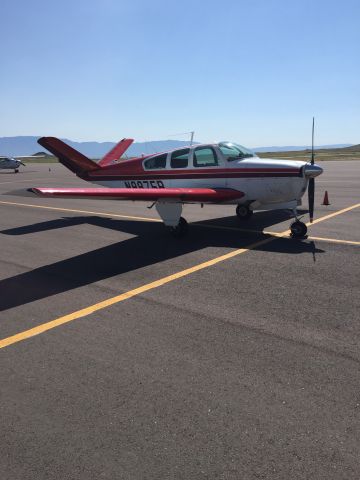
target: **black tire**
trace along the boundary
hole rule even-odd
[[[303,238],[306,236],[307,232],[307,225],[302,222],[297,220],[290,225],[291,235],[292,238]]]
[[[239,220],[248,220],[252,217],[253,213],[253,211],[246,205],[238,205],[236,209],[236,214]]]
[[[173,237],[176,238],[181,238],[185,236],[187,234],[188,230],[188,224],[186,220],[182,217],[181,216],[178,225],[174,227],[169,227],[170,232]]]
[[[15,169],[14,173],[18,173],[20,171],[17,169]]]

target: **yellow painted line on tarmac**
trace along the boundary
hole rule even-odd
[[[247,246],[233,251],[210,260],[157,280],[116,296],[66,315],[11,336],[0,340],[0,349],[27,339],[45,332],[75,320],[89,315],[98,311],[116,304],[179,279],[240,255],[273,241],[277,238],[282,237],[289,234],[289,230],[282,232],[251,244]],[[322,217],[317,219],[316,223],[320,222],[349,211],[360,206],[360,203],[352,206]]]
[[[338,239],[331,238],[319,237],[309,236],[308,239],[311,240],[322,241],[332,243],[334,243],[346,245],[359,245],[360,247],[360,241],[353,241]]]
[[[112,213],[108,213],[92,211],[84,210],[72,209],[56,207],[42,205],[28,204],[21,203],[15,202],[4,201],[0,201],[0,204],[8,205],[25,207],[34,208],[45,209],[49,210],[66,212],[88,214],[101,216],[137,220],[155,222],[160,222],[160,219],[146,217],[132,216],[124,215]]]
[[[307,238],[305,239],[311,240],[322,241],[331,243],[335,243],[347,245],[360,245],[360,241],[352,241],[348,240],[338,239],[323,237],[311,236],[307,236]],[[278,237],[284,237],[283,232],[280,233],[276,232],[267,231],[263,231],[262,233],[268,235]]]

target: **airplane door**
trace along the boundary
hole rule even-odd
[[[225,188],[226,180],[223,174],[223,169],[222,160],[213,147],[209,145],[194,147],[192,160],[193,162],[193,168],[197,178],[196,182],[196,186],[206,188],[206,187],[213,188]]]

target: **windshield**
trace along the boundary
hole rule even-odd
[[[229,142],[222,142],[218,144],[221,151],[228,161],[233,161],[239,159],[254,157],[255,157],[255,154],[250,150],[241,145],[235,143]]]

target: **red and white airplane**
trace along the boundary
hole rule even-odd
[[[298,238],[306,236],[307,226],[297,218],[297,209],[308,185],[310,222],[312,221],[314,204],[314,178],[322,173],[322,168],[314,163],[314,155],[309,163],[298,161],[266,159],[260,159],[251,151],[236,143],[224,142],[213,144],[199,144],[166,152],[118,161],[132,143],[133,139],[122,139],[98,164],[55,137],[42,137],[37,142],[56,156],[61,163],[82,179],[103,187],[91,188],[34,188],[30,190],[41,196],[52,197],[107,199],[153,201],[159,216],[175,237],[183,236],[187,230],[187,221],[181,216],[183,203],[217,204],[235,204],[238,218],[245,219],[250,218],[254,210],[290,209],[294,214],[295,220],[290,227],[292,236]]]

